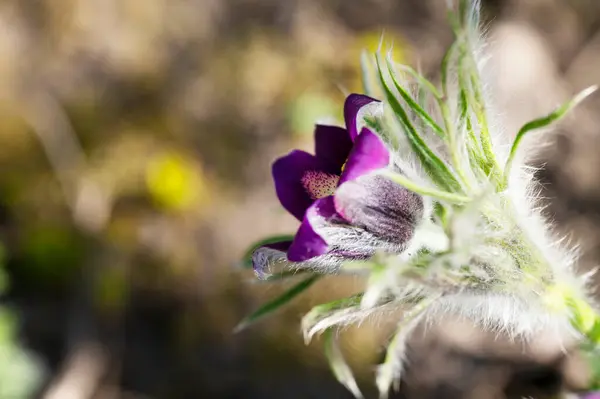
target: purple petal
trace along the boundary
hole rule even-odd
[[[350,224],[361,228],[389,242],[403,246],[412,236],[416,224],[423,214],[423,205],[421,197],[383,177],[371,175],[361,177],[355,180],[348,181],[341,185],[336,192],[334,201],[337,212]]]
[[[303,181],[308,173],[322,172],[324,168],[323,162],[319,161],[316,157],[306,152],[298,150],[294,150],[287,155],[278,159],[273,163],[272,172],[277,195],[283,207],[299,220],[302,220],[307,209],[311,206],[314,201],[310,194],[307,190]],[[329,169],[322,173],[329,174]]]
[[[294,240],[288,251],[288,260],[294,262],[302,262],[327,253],[329,247],[326,241],[317,233],[316,229],[318,225],[322,224],[336,215],[335,208],[333,202],[333,197],[329,196],[318,200],[308,209]]]
[[[286,241],[276,242],[263,245],[262,247],[268,248],[284,252],[287,252],[292,243],[292,241],[288,240]]]
[[[349,156],[345,167],[339,182],[340,185],[350,180],[352,180],[376,170],[384,168],[388,166],[390,157],[389,152],[381,139],[368,128],[363,128],[356,140],[353,148]]]
[[[584,394],[579,398],[583,399],[600,399],[600,391],[596,392],[593,392]]]
[[[358,114],[361,108],[373,102],[378,102],[378,100],[372,98],[364,95],[355,94],[351,94],[346,98],[344,106],[344,116],[346,127],[351,138],[353,141],[358,136],[358,132],[357,121]]]
[[[335,126],[317,125],[315,131],[315,153],[317,158],[325,162],[333,168],[333,172],[339,175],[344,164],[352,148],[353,143],[347,130],[343,128]]]

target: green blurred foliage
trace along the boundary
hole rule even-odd
[[[80,266],[82,260],[85,255],[84,241],[73,231],[63,226],[40,225],[34,226],[24,233],[20,255],[24,266],[18,271],[27,276],[31,284],[39,284],[43,286],[63,286],[73,279]]]
[[[36,358],[22,347],[17,339],[17,317],[15,313],[6,306],[0,306],[0,398],[22,399],[29,398],[39,388],[43,375],[43,371],[40,364]],[[9,279],[4,269],[5,258],[4,247],[0,245],[0,295],[4,295],[9,285]]]

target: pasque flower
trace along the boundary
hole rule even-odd
[[[386,252],[400,252],[411,237],[416,223],[422,217],[422,202],[418,195],[372,172],[392,166],[390,153],[382,139],[371,130],[359,124],[360,116],[367,112],[376,113],[381,104],[373,98],[353,93],[345,100],[344,111],[345,127],[317,125],[315,131],[315,155],[297,149],[275,161],[272,170],[276,193],[283,207],[301,222],[300,226],[293,240],[273,243],[258,249],[253,258],[255,271],[260,275],[272,257],[264,256],[268,252],[285,252],[289,262],[306,262],[316,258],[324,263],[334,264],[343,259],[367,258],[379,250]]]
[[[561,118],[595,89],[587,89],[549,114],[524,125],[515,135],[506,135],[499,123],[491,123],[488,94],[481,79],[485,59],[479,28],[479,1],[458,0],[458,12],[449,12],[456,39],[443,60],[440,73],[441,81],[438,86],[408,66],[398,65],[380,53],[363,59],[363,77],[366,96],[355,94],[348,96],[344,108],[345,128],[319,125],[315,130],[315,155],[296,150],[273,162],[274,185],[281,204],[301,222],[293,239],[273,240],[254,251],[252,262],[258,277],[294,278],[301,269],[304,279],[248,317],[241,325],[245,326],[288,302],[326,273],[358,270],[366,278],[363,292],[314,307],[301,321],[306,340],[323,332],[331,366],[338,379],[359,398],[360,392],[335,343],[334,328],[361,322],[373,315],[388,315],[400,309],[396,330],[390,341],[384,361],[376,371],[376,380],[382,399],[401,375],[407,339],[421,322],[434,322],[446,314],[467,318],[483,328],[506,334],[517,340],[533,340],[541,331],[556,333],[560,339],[573,334],[594,349],[600,349],[600,318],[587,289],[589,277],[574,272],[577,253],[555,237],[554,226],[539,209],[537,183],[525,155],[520,150],[523,137]],[[271,273],[274,265],[281,266],[282,272]]]

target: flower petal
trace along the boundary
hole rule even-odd
[[[266,244],[261,248],[268,248],[279,251],[286,252],[287,252],[293,241],[289,240],[285,241],[283,241],[272,243]]]
[[[423,203],[421,197],[381,176],[370,175],[348,181],[341,185],[336,192],[334,201],[337,212],[352,225],[362,228],[376,236],[398,245],[403,245],[412,237],[416,223],[423,217]]]
[[[358,135],[358,128],[357,124],[359,111],[365,106],[371,103],[380,101],[364,95],[356,94],[351,94],[346,98],[344,106],[344,116],[346,127],[351,139],[354,140]]]
[[[382,140],[368,128],[363,128],[357,138],[353,148],[349,156],[345,167],[339,182],[340,185],[347,181],[352,180],[376,170],[388,167],[390,158],[389,152]]]
[[[294,262],[302,262],[307,260],[327,253],[329,246],[325,240],[317,232],[317,227],[336,215],[332,196],[319,199],[308,209],[299,229],[288,251],[288,260]]]
[[[317,125],[315,131],[315,153],[317,158],[325,162],[333,168],[333,173],[340,175],[342,167],[346,161],[353,145],[353,143],[347,130],[341,127],[335,126]]]
[[[314,201],[304,184],[303,179],[308,172],[313,173],[322,173],[327,174],[331,173],[329,168],[320,161],[314,156],[306,152],[298,150],[294,150],[287,155],[278,159],[273,163],[272,172],[277,195],[283,207],[299,220],[302,220],[306,211]]]

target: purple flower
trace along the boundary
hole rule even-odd
[[[377,250],[400,252],[411,237],[416,223],[423,213],[422,201],[419,196],[371,172],[392,166],[390,154],[384,143],[376,134],[366,127],[359,130],[358,121],[359,113],[369,104],[376,105],[379,101],[363,95],[353,94],[345,100],[344,113],[346,129],[334,126],[317,125],[315,131],[315,155],[297,149],[275,161],[272,170],[277,195],[283,207],[302,222],[293,240],[264,246],[256,251],[253,258],[254,267],[259,275],[273,260],[286,260],[292,262],[311,262],[321,264],[331,261],[337,263],[346,258],[369,258]]]
[[[600,399],[600,391],[596,392],[593,392],[584,394],[579,398],[583,399]]]

